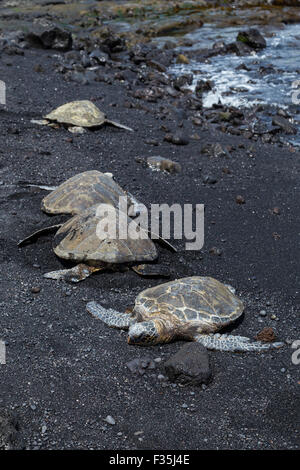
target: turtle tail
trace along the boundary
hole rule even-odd
[[[209,335],[202,334],[194,336],[194,340],[200,343],[208,349],[223,351],[238,352],[245,352],[258,351],[256,352],[272,349],[277,349],[283,346],[285,344],[281,342],[268,343],[264,343],[259,341],[254,342],[249,338],[242,336],[238,336],[222,334],[215,334]]]

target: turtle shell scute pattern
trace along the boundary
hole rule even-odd
[[[101,111],[90,101],[86,100],[76,101],[64,104],[65,105],[60,106],[45,116],[44,117],[45,119],[63,124],[76,126],[83,127],[97,127],[102,125],[105,121],[105,114]]]
[[[157,317],[167,315],[170,319],[170,315],[178,322],[185,324],[190,322],[196,324],[212,325],[212,329],[218,329],[236,320],[243,313],[243,302],[237,297],[223,284],[215,279],[208,277],[193,276],[165,283],[142,291],[136,298],[135,309],[140,312],[144,312],[146,317],[150,313],[157,313]]]
[[[111,222],[116,224],[116,238],[101,237],[98,232],[98,224],[103,220],[102,215],[98,215],[97,210],[98,206],[94,206],[87,209],[82,213],[73,217],[69,220],[59,229],[54,238],[54,253],[61,258],[96,266],[102,263],[113,264],[148,261],[152,261],[156,259],[158,255],[154,243],[148,238],[131,238],[129,234],[125,239],[119,238],[119,212],[117,209],[108,213],[108,221],[114,212],[117,217]],[[128,225],[135,222],[125,216]]]
[[[70,214],[74,215],[82,212],[89,207],[98,204],[108,204],[117,207],[119,203],[119,198],[128,196],[125,192],[110,176],[95,170],[80,173],[70,178],[45,197],[42,201],[41,207],[43,211],[52,214]],[[128,197],[128,204],[130,204],[130,200]]]

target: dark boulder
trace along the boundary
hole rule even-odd
[[[116,35],[112,34],[109,34],[104,40],[101,45],[101,49],[105,52],[109,54],[109,55],[118,53],[122,52],[126,50],[126,46],[125,41],[124,39]]]
[[[109,58],[107,54],[99,49],[94,49],[89,55],[90,59],[92,59],[95,64],[106,65],[107,62]]]
[[[207,350],[199,343],[188,343],[181,348],[177,353],[166,361],[163,366],[166,374],[170,381],[185,384],[199,385],[208,383],[211,379],[211,370],[209,362],[209,358]]]
[[[227,45],[226,49],[228,53],[234,53],[239,56],[248,55],[249,55],[253,52],[253,48],[252,48],[247,44],[240,41],[236,41],[233,43],[231,43]]]
[[[33,47],[49,49],[62,50],[68,50],[72,48],[72,38],[71,33],[58,27],[54,25],[49,25],[45,26],[39,25],[35,25],[31,31],[25,36],[25,40]]]
[[[193,83],[193,74],[191,73],[189,74],[183,74],[176,77],[173,81],[173,86],[176,90],[180,90],[181,88],[185,86],[190,85]]]
[[[3,408],[0,408],[0,450],[16,450],[23,449],[24,445],[20,436],[19,427],[18,421],[13,413]]]
[[[266,41],[259,31],[258,30],[253,28],[246,31],[240,31],[237,36],[236,40],[237,42],[241,42],[246,45],[255,50],[260,50],[266,47],[267,46]]]
[[[209,80],[205,80],[199,79],[196,84],[196,85],[195,89],[196,95],[202,95],[202,93],[212,90],[213,86],[213,82]]]
[[[285,118],[277,115],[278,116],[274,116],[272,122],[274,126],[277,126],[281,129],[287,134],[294,135],[292,134],[297,134],[297,128],[288,121],[289,120]]]

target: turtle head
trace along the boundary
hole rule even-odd
[[[129,328],[128,335],[128,342],[129,344],[145,346],[156,344],[160,342],[160,335],[158,329],[154,320],[139,322],[134,324]]]

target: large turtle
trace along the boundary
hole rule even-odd
[[[114,180],[111,174],[105,173],[96,170],[92,170],[77,174],[64,182],[53,191],[48,194],[42,201],[41,207],[44,212],[51,214],[69,214],[73,215],[81,213],[86,209],[96,204],[109,204],[115,207],[118,206],[120,197],[127,197],[128,205],[134,204],[133,198],[121,188]]]
[[[107,211],[105,215],[100,211],[98,204],[88,208],[81,213],[73,217],[60,227],[54,238],[54,251],[57,256],[63,259],[78,263],[75,267],[51,272],[44,274],[45,278],[58,279],[64,279],[76,282],[84,279],[94,272],[109,268],[114,268],[120,265],[129,264],[134,271],[142,275],[168,275],[158,266],[158,271],[156,265],[135,265],[136,263],[154,261],[158,255],[155,245],[145,232],[131,219],[114,207]],[[120,219],[123,224],[122,229],[127,232],[122,237],[120,226]],[[109,227],[112,228],[112,236],[108,236]]]
[[[90,170],[75,175],[67,180],[57,187],[54,187],[50,193],[42,200],[41,209],[45,212],[52,215],[65,214],[75,215],[96,204],[109,204],[117,208],[122,196],[127,206],[123,208],[132,216],[135,215],[138,203],[133,196],[126,192],[115,182],[111,173],[105,173],[95,170]],[[38,230],[19,242],[19,247],[37,238],[42,235],[58,229],[63,224],[55,224]]]
[[[110,267],[115,267],[119,264],[154,261],[157,257],[157,252],[154,244],[141,229],[144,238],[137,240],[131,237],[126,240],[119,238],[117,233],[114,240],[101,240],[98,235],[97,228],[103,217],[99,212],[99,208],[108,206],[116,210],[109,216],[117,218],[117,227],[122,214],[121,220],[125,223],[126,228],[134,226],[137,233],[140,229],[127,215],[134,216],[138,207],[138,203],[133,196],[125,192],[113,179],[110,174],[93,170],[78,174],[64,182],[42,200],[42,210],[51,214],[71,214],[75,216],[65,223],[42,228],[19,242],[19,246],[32,241],[44,234],[58,230],[54,239],[54,252],[61,258],[75,262],[80,264],[72,268],[46,273],[45,277],[55,279],[64,279],[76,282],[84,279],[94,272]],[[144,276],[169,276],[169,270],[159,265],[148,265],[140,264],[131,267],[137,273]],[[173,251],[177,251],[170,243],[158,236],[154,237]],[[121,197],[125,198],[122,212],[119,205]]]
[[[199,342],[209,349],[228,351],[257,351],[280,347],[284,343],[272,343],[252,342],[249,338],[240,336],[213,334],[240,317],[244,308],[242,301],[234,295],[231,288],[210,277],[193,276],[169,282],[144,290],[137,296],[132,313],[121,313],[111,309],[107,309],[95,302],[89,302],[86,309],[95,317],[100,319],[112,328],[128,329],[128,343],[136,345],[150,345],[160,343],[166,343],[177,339],[181,339]]]
[[[48,124],[53,122],[64,125],[68,127],[73,126],[77,128],[96,128],[101,126],[106,123],[126,130],[133,131],[131,128],[114,121],[106,119],[106,115],[94,104],[90,101],[86,100],[82,100],[78,101],[73,101],[60,106],[44,116],[44,121],[40,124]]]

